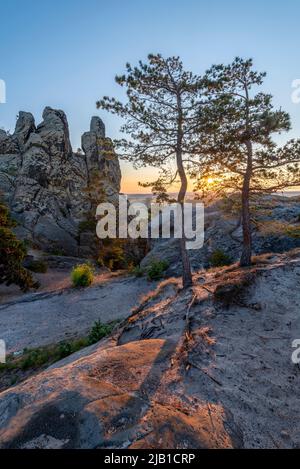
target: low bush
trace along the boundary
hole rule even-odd
[[[209,262],[212,267],[221,267],[229,265],[232,263],[232,260],[230,256],[220,249],[216,249],[211,255],[209,259]]]
[[[145,272],[144,269],[139,266],[137,266],[135,267],[131,270],[131,272],[135,277],[141,277],[143,276]]]
[[[42,260],[33,260],[27,264],[27,268],[31,271],[35,273],[46,273],[48,269],[48,266],[46,262]]]
[[[88,232],[90,231],[95,232],[96,228],[96,220],[94,219],[88,219],[79,223],[78,228],[79,234],[81,234],[83,232]]]
[[[224,307],[228,308],[233,305],[245,306],[245,298],[249,288],[254,284],[257,276],[256,271],[246,272],[237,271],[235,272],[229,272],[226,276],[222,275],[222,282],[217,285],[214,291],[213,295],[215,301],[222,303]]]
[[[71,342],[63,342],[59,344],[58,352],[59,360],[68,356],[76,350]]]
[[[124,239],[111,239],[107,238],[107,239],[102,240],[102,244],[98,260],[99,265],[107,267],[111,270],[125,269],[127,266],[127,262],[125,258],[124,245]]]
[[[39,367],[45,364],[49,359],[49,355],[46,349],[34,349],[25,353],[25,355],[23,359],[20,364],[22,370],[26,370],[30,368],[34,368]]]
[[[147,269],[147,276],[149,280],[158,280],[162,278],[165,271],[168,267],[168,262],[163,260],[153,260]]]
[[[94,275],[94,271],[93,267],[89,264],[80,264],[76,266],[72,269],[71,275],[71,279],[74,287],[86,287],[90,285],[93,281]]]
[[[95,321],[95,322],[88,337],[88,344],[91,345],[97,342],[103,338],[104,337],[110,334],[115,324],[115,322],[107,324],[103,324],[99,319],[99,321]]]
[[[26,247],[22,241],[18,240],[12,230],[16,226],[16,222],[11,219],[8,208],[0,201],[0,284],[3,283],[8,286],[12,284],[18,285],[23,292],[27,291],[31,288],[37,288],[38,284],[33,279],[30,273],[22,266],[27,252]]]

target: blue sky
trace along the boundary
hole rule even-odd
[[[43,108],[47,105],[63,109],[67,113],[74,150],[80,146],[80,136],[89,126],[90,116],[99,114],[105,120],[108,135],[114,137],[118,135],[119,122],[115,117],[96,110],[95,101],[103,95],[121,96],[118,87],[114,82],[114,74],[122,72],[127,61],[135,63],[150,52],[160,52],[165,55],[180,55],[187,67],[199,74],[216,62],[228,63],[236,56],[253,57],[257,69],[269,72],[264,88],[273,94],[275,104],[291,113],[293,125],[293,130],[288,137],[300,137],[300,106],[291,102],[291,84],[293,80],[300,78],[299,41],[300,0],[271,0],[245,2],[233,0],[150,0],[42,0],[0,0],[1,27],[0,32],[0,78],[5,80],[7,88],[7,104],[0,104],[0,127],[13,130],[18,110],[30,111],[35,115],[36,121],[40,122]],[[129,185],[150,175],[151,171],[135,172],[127,165],[123,165],[123,175]]]

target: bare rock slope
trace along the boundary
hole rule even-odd
[[[194,276],[194,287],[187,291],[182,291],[178,280],[168,280],[159,285],[155,291],[145,297],[141,303],[114,333],[112,337],[72,356],[27,381],[0,394],[0,439],[2,448],[105,448],[204,448],[263,447],[292,448],[300,446],[299,401],[300,378],[299,367],[291,362],[292,340],[300,337],[299,317],[300,295],[300,250],[283,255],[261,257],[252,268],[243,270],[236,266],[207,272],[201,271]]]
[[[8,301],[0,303],[0,338],[5,341],[7,353],[13,353],[27,349],[54,344],[75,337],[79,337],[88,334],[95,321],[99,320],[103,323],[126,318],[129,314],[131,309],[138,301],[141,295],[145,294],[151,290],[152,284],[144,278],[136,278],[119,276],[109,273],[101,273],[96,275],[92,287],[78,290],[70,285],[69,272],[50,271],[46,274],[40,274],[38,278],[42,281],[45,276],[49,276],[52,285],[38,292],[24,294]]]

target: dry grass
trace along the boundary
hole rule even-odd
[[[216,285],[214,292],[214,300],[218,302],[222,303],[222,305],[228,308],[231,305],[236,304],[240,304],[243,302],[245,294],[250,286],[254,284],[256,277],[257,271],[254,269],[244,271],[241,270],[237,272],[233,272],[223,276],[222,280],[223,281]]]
[[[152,291],[149,292],[141,297],[140,300],[139,305],[132,309],[132,313],[135,314],[137,313],[146,307],[152,301],[159,298],[159,296],[163,293],[166,288],[170,286],[174,286],[176,290],[180,288],[182,284],[181,280],[177,278],[173,277],[164,280],[158,284],[156,288]]]

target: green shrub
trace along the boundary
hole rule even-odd
[[[232,262],[232,260],[229,255],[228,255],[221,250],[222,249],[218,249],[214,251],[210,257],[209,261],[211,266],[214,267],[220,267],[230,265]]]
[[[95,232],[96,228],[96,220],[94,219],[90,219],[82,221],[81,221],[78,226],[78,230],[80,235],[83,232],[88,232],[90,231]]]
[[[106,324],[102,324],[100,320],[99,321],[95,321],[95,322],[90,333],[88,337],[88,341],[89,345],[91,345],[97,342],[103,338],[104,337],[110,334],[114,326],[114,323]]]
[[[144,275],[145,271],[139,266],[135,266],[137,267],[134,267],[131,271],[132,274],[136,277],[142,277]]]
[[[102,244],[98,260],[99,265],[108,267],[111,270],[125,269],[127,266],[127,262],[125,258],[124,245],[124,239],[111,239],[107,238],[107,239],[102,240]]]
[[[149,280],[158,280],[162,278],[163,276],[164,271],[168,268],[168,262],[162,260],[156,261],[158,260],[153,260],[147,269],[147,276]]]
[[[88,264],[80,264],[76,266],[72,269],[71,275],[71,279],[74,286],[77,287],[81,286],[84,287],[90,286],[92,282],[94,277],[94,270],[92,266]]]
[[[8,209],[4,204],[0,202],[0,284],[4,283],[8,286],[12,284],[17,284],[23,291],[27,291],[30,288],[37,288],[38,284],[32,278],[31,274],[22,265],[27,252],[24,243],[17,239],[12,229],[16,224],[11,218]]]
[[[32,261],[28,263],[27,268],[31,271],[37,273],[45,273],[47,272],[48,266],[46,262],[42,260],[32,260]]]
[[[63,342],[59,344],[58,354],[59,358],[60,359],[64,358],[68,356],[72,353],[73,353],[73,348],[71,343],[69,342]]]
[[[22,370],[26,370],[30,368],[35,368],[39,367],[48,362],[49,358],[48,350],[40,348],[42,349],[34,349],[27,352],[25,356],[21,361],[20,365]]]

